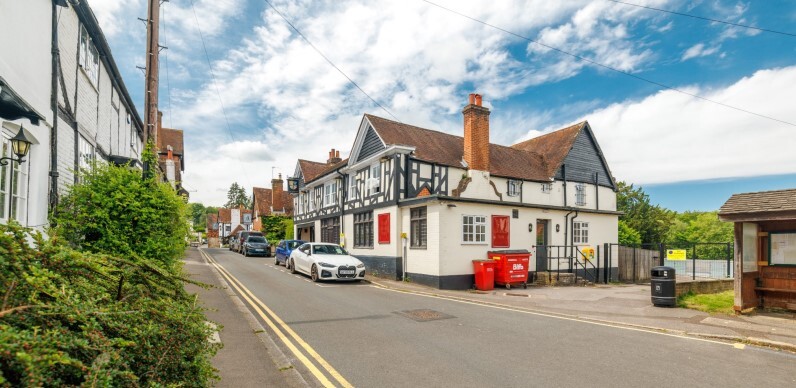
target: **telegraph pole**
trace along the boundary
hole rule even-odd
[[[145,83],[145,141],[151,140],[157,144],[158,122],[158,93],[159,83],[158,79],[159,59],[159,22],[160,4],[161,0],[148,0],[148,13],[146,21],[147,29],[147,45],[146,60]]]

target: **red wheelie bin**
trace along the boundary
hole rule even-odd
[[[473,260],[474,273],[475,277],[475,288],[482,291],[494,290],[494,271],[495,263],[491,260]]]
[[[502,250],[500,251],[492,251],[488,252],[488,257],[495,262],[495,276],[494,283],[497,285],[504,285],[508,290],[513,285],[521,285],[525,288],[527,288],[528,273],[529,269],[529,264],[531,253],[526,250]]]

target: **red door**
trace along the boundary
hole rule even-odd
[[[507,248],[510,246],[510,242],[509,231],[510,233],[509,220],[510,220],[509,216],[504,216],[492,215],[492,248]]]
[[[379,244],[390,244],[390,214],[388,213],[378,214],[378,240]]]

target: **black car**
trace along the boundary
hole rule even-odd
[[[240,231],[235,235],[237,240],[235,245],[232,248],[232,250],[237,252],[243,254],[244,250],[244,244],[249,237],[256,236],[264,237],[263,233],[258,231]],[[270,249],[269,251],[267,256],[270,256]]]
[[[244,256],[269,256],[270,250],[269,244],[264,236],[260,235],[248,236],[245,241],[241,245],[241,249]]]

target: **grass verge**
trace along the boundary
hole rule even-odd
[[[734,314],[733,306],[734,302],[734,292],[731,290],[720,293],[712,294],[695,294],[691,292],[683,295],[678,298],[678,306],[681,307],[707,312],[713,314],[717,313],[730,315]]]

